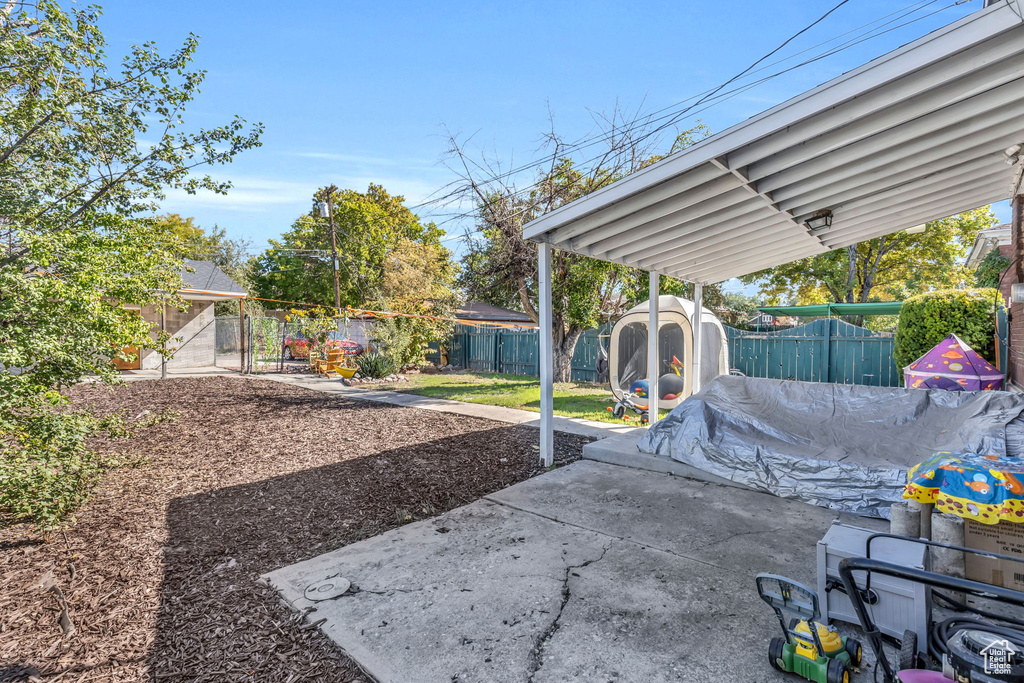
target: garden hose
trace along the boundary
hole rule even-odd
[[[933,589],[933,597],[938,598],[947,603],[954,610],[971,612],[987,618],[1012,624],[1024,628],[1024,620],[1006,616],[999,615],[979,608],[968,605]]]
[[[943,655],[948,653],[947,641],[957,632],[963,630],[969,630],[982,631],[1018,640],[1024,639],[1024,630],[1012,627],[989,624],[965,617],[954,617],[933,624],[929,647],[929,654],[939,662],[943,661]]]

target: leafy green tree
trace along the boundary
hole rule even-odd
[[[628,302],[632,305],[648,300],[649,295],[649,277],[647,271],[635,269],[628,269],[629,275],[628,285],[624,289]],[[660,294],[676,296],[685,299],[694,300],[694,284],[667,276],[660,276]],[[725,297],[720,284],[704,285],[703,292],[703,307],[711,310],[722,307],[725,303]]]
[[[382,186],[371,184],[365,193],[342,189],[334,194],[334,215],[338,248],[342,306],[362,307],[380,291],[386,258],[403,239],[439,246],[444,232],[431,223],[423,225],[417,216],[405,206],[403,197],[390,195]],[[310,212],[298,218],[280,240],[270,240],[271,246],[255,260],[253,281],[259,297],[334,307],[330,230],[327,217],[320,215],[317,206],[325,194],[322,188],[315,193]]]
[[[999,288],[1001,278],[1004,272],[1011,264],[1011,259],[1002,255],[998,249],[992,249],[982,260],[975,272],[975,286],[981,288]]]
[[[798,304],[827,303],[857,303],[881,300],[901,300],[909,296],[940,288],[961,287],[973,284],[974,278],[961,262],[978,232],[995,224],[996,220],[988,206],[928,223],[924,232],[902,231],[768,269],[740,278],[746,284],[757,283],[761,293],[770,303],[777,304],[786,301]]]
[[[469,247],[462,257],[458,285],[462,291],[466,292],[468,298],[508,309],[522,311],[523,307],[515,279],[508,277],[496,277],[498,271],[490,266],[492,262],[501,258],[501,243],[492,238],[488,238],[485,232],[482,240],[480,236],[467,236]]]
[[[763,304],[759,298],[739,292],[728,292],[722,294],[721,303],[717,314],[724,324],[743,329],[747,328],[747,323],[757,312],[758,307]]]
[[[116,69],[106,65],[98,8],[61,9],[55,2],[9,3],[0,8],[0,181],[0,364],[6,371],[0,373],[0,514],[10,520],[32,520],[42,529],[57,527],[84,498],[102,466],[84,446],[86,439],[103,424],[88,414],[67,408],[62,389],[90,374],[107,383],[117,380],[110,358],[128,346],[151,347],[150,326],[122,304],[178,303],[168,294],[178,289],[181,261],[161,246],[170,238],[167,230],[155,221],[134,217],[155,211],[166,189],[227,191],[228,184],[194,172],[200,165],[229,163],[235,154],[258,144],[259,127],[246,132],[243,120],[193,133],[182,131],[184,111],[203,81],[204,72],[188,69],[197,43],[193,35],[170,57],[162,57],[151,43],[134,46]]]
[[[458,266],[454,263],[448,250],[437,244],[419,242],[403,237],[386,257],[380,286],[376,299],[369,304],[372,309],[399,315],[382,319],[374,328],[374,338],[383,345],[398,369],[421,364],[430,342],[448,341],[455,325],[448,319],[453,316],[462,298],[456,285]]]
[[[495,164],[473,160],[454,136],[450,136],[452,166],[462,177],[462,186],[455,194],[476,205],[477,236],[468,241],[462,281],[468,297],[521,310],[537,322],[537,245],[522,238],[522,227],[535,218],[608,185],[665,157],[652,152],[653,140],[644,126],[622,121],[616,115],[608,119],[606,134],[602,136],[606,146],[593,162],[577,163],[566,154],[570,145],[554,132],[548,134],[550,164],[533,169],[534,183],[522,190],[516,188],[512,177]],[[631,268],[559,250],[552,250],[552,307],[554,374],[556,381],[569,381],[572,357],[578,340],[584,331],[616,318],[636,302],[648,299],[647,273]],[[707,136],[711,132],[701,123],[694,128],[679,133],[670,149],[673,153]],[[661,278],[661,293],[692,297],[692,285],[666,277]],[[705,288],[706,305],[713,305],[720,296],[718,288]]]
[[[730,292],[722,294],[722,305],[731,310],[750,316],[754,315],[761,304],[760,300],[756,297],[739,292]]]
[[[192,217],[183,217],[179,214],[169,213],[154,218],[158,228],[168,231],[170,235],[170,241],[166,246],[173,255],[180,258],[212,262],[236,282],[248,291],[253,289],[250,249],[252,243],[248,240],[228,238],[226,230],[216,225],[211,229],[207,230],[197,225]],[[216,303],[217,315],[224,315],[238,312],[238,304],[235,300]],[[253,308],[259,308],[259,301],[249,301],[246,307],[247,312],[253,314]]]

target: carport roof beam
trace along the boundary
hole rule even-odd
[[[524,237],[568,251],[700,283],[717,282],[849,244],[1010,197],[1016,169],[1006,165],[1002,149],[1024,141],[1024,0],[1001,0],[600,190],[534,220],[524,227]],[[825,209],[833,214],[829,230],[813,234],[804,224],[808,217]],[[735,250],[722,249],[729,237],[736,238]]]
[[[822,316],[845,315],[895,315],[900,313],[903,301],[892,301],[890,302],[841,303],[831,303],[811,305],[793,306],[758,307],[758,311],[776,316]]]

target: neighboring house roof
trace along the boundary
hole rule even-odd
[[[179,293],[183,298],[190,300],[216,300],[244,298],[248,293],[213,262],[185,259],[181,275],[183,286]]]
[[[969,253],[965,265],[972,271],[977,269],[981,262],[990,251],[1000,246],[1009,244],[1011,239],[1011,225],[1006,223],[979,232]]]
[[[496,306],[483,302],[470,300],[456,311],[455,317],[463,319],[497,322],[520,323],[527,325],[535,325],[534,321],[525,313]]]

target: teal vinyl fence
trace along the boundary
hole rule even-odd
[[[876,333],[838,319],[820,319],[794,328],[771,332],[756,332],[742,331],[726,326],[729,343],[730,366],[749,376],[806,381],[893,387],[902,385],[902,376],[893,358],[895,336],[891,333]]]
[[[742,331],[727,326],[730,366],[752,377],[879,386],[902,386],[902,376],[893,359],[894,337],[893,333],[876,333],[838,319],[821,319],[790,329],[766,332]],[[537,332],[495,329],[482,329],[459,325],[448,347],[448,363],[476,371],[532,376],[539,375],[539,349]],[[585,331],[577,345],[571,366],[571,379],[578,382],[603,382],[608,378],[599,376],[597,366],[602,343],[607,349],[610,326]],[[440,362],[440,353],[435,350],[427,358],[433,362]]]
[[[572,360],[571,371],[571,380],[578,382],[608,382],[607,370],[600,377],[596,367],[600,356],[600,349],[602,345],[607,351],[611,325],[605,325],[601,327],[585,331],[577,343]]]
[[[539,376],[539,341],[537,330],[514,330],[477,328],[470,326],[458,325],[447,348],[449,364],[481,372],[497,372],[525,376]],[[576,345],[571,367],[571,380],[578,382],[599,382],[597,363],[600,356],[599,346],[602,342],[600,335],[607,335],[609,326],[585,331]],[[433,346],[427,357],[428,361],[438,363],[441,357],[439,349]]]

